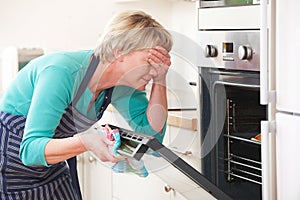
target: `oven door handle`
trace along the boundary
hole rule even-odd
[[[260,88],[260,85],[252,85],[248,84],[236,83],[228,82],[220,81],[216,81],[215,83],[214,81],[213,87],[214,89],[215,85],[219,84],[217,85],[221,84],[219,85],[225,85],[239,87],[255,88]]]
[[[223,75],[240,76],[244,76],[244,73],[242,72],[231,72],[221,71],[213,70],[209,72],[210,74]]]

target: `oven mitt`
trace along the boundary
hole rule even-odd
[[[148,176],[148,172],[142,160],[139,160],[139,161],[132,158],[126,158],[123,160],[121,160],[116,163],[112,168],[113,171],[117,173],[133,173],[141,177],[146,177]]]
[[[118,158],[122,158],[124,157],[117,153],[117,149],[119,148],[121,144],[121,140],[119,132],[117,129],[112,129],[107,125],[103,126],[105,127],[101,126],[98,128],[95,129],[102,134],[105,134],[107,139],[108,139],[115,142],[113,146],[109,146],[109,148],[113,155],[117,157]]]
[[[144,162],[141,160],[138,161],[133,158],[128,158],[121,155],[117,152],[117,150],[121,145],[121,138],[118,130],[116,129],[112,129],[107,125],[103,126],[105,127],[101,126],[96,130],[99,132],[106,135],[107,138],[112,141],[115,141],[114,145],[112,146],[110,150],[115,157],[122,159],[113,165],[112,170],[117,173],[133,173],[141,177],[145,177],[148,176],[148,172],[144,165]]]

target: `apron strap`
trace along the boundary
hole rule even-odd
[[[73,186],[75,190],[79,197],[79,199],[77,200],[82,200],[82,196],[79,183],[77,169],[77,162],[76,155],[75,157],[69,158],[67,161],[69,168],[72,181]],[[102,103],[100,112],[98,116],[97,117],[98,121],[101,118],[104,112],[104,111],[107,107],[110,102],[112,93],[113,91],[113,87],[108,89],[105,92],[105,97],[103,103]]]
[[[93,54],[85,76],[80,85],[76,95],[72,102],[73,105],[75,106],[79,100],[81,96],[84,92],[88,84],[88,83],[93,75],[99,63],[99,58],[98,58]],[[75,157],[69,158],[67,161],[69,168],[72,182],[74,189],[77,194],[79,199],[77,200],[82,200],[82,196],[79,183],[77,169],[77,162],[76,155]]]
[[[96,69],[99,63],[100,59],[93,54],[89,65],[87,71],[87,72],[81,83],[79,87],[76,95],[72,102],[73,105],[75,106],[79,100],[81,96],[84,92],[88,84]]]
[[[93,54],[85,76],[82,81],[79,87],[76,95],[72,102],[73,106],[75,106],[84,92],[87,86],[97,67],[100,61],[98,57],[97,57]],[[69,158],[67,161],[69,168],[73,186],[75,190],[78,195],[78,200],[82,200],[82,196],[79,183],[77,169],[77,162],[76,155],[75,157]],[[112,93],[113,91],[113,87],[106,90],[105,91],[105,96],[101,106],[99,114],[97,117],[98,121],[102,116],[104,111],[107,107],[110,102]]]

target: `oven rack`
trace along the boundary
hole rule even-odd
[[[231,147],[232,140],[234,140],[248,143],[249,144],[261,146],[261,142],[248,139],[249,138],[254,135],[256,135],[256,133],[244,133],[244,137],[242,137],[230,134],[230,132],[229,128],[230,124],[228,122],[227,127],[227,134],[224,134],[224,137],[227,138],[227,155],[225,159],[225,160],[227,164],[227,170],[225,170],[225,174],[227,175],[227,179],[228,181],[232,181],[235,179],[240,179],[261,185],[262,183],[262,175],[261,162],[242,156],[236,155],[236,153],[230,151]]]
[[[243,177],[245,176],[238,175],[232,172],[227,172],[229,171],[225,172],[225,173],[230,175],[230,176],[245,180],[251,182],[261,185],[262,185],[262,182],[261,181],[257,181],[249,178]]]
[[[232,154],[230,154],[230,158],[224,160],[228,162],[228,167],[230,167],[230,169],[225,172],[228,176],[228,178],[227,176],[228,181],[232,181],[232,177],[235,177],[258,184],[262,185],[261,178],[262,178],[261,173],[261,162],[260,162],[246,158]]]
[[[231,154],[225,160],[227,163],[227,171],[224,172],[227,174],[227,179],[228,181],[232,181],[234,177],[248,181],[258,184],[262,185],[262,177],[261,175],[262,171],[261,166],[261,162],[240,156],[234,155],[233,153],[229,153]]]
[[[223,136],[228,138],[242,141],[254,144],[261,145],[261,142],[260,142],[253,140],[241,137],[231,135],[227,134],[223,134],[225,135]]]

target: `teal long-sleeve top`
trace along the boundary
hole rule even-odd
[[[20,148],[20,158],[25,165],[40,165],[49,166],[46,161],[44,153],[46,144],[53,138],[56,128],[59,124],[62,116],[76,94],[79,86],[86,72],[93,51],[74,51],[72,52],[58,52],[45,55],[35,59],[28,63],[17,75],[15,79],[2,96],[0,102],[0,110],[8,113],[27,117],[22,142]],[[145,92],[124,86],[116,86],[113,92],[111,102],[112,104],[126,120],[134,131],[143,133],[157,137],[161,142],[164,136],[165,128],[161,134],[154,131],[147,120],[146,112],[148,104],[148,100]],[[97,119],[96,117],[104,97],[104,91],[100,93],[94,104],[92,109],[88,109],[93,94],[87,87],[76,106],[79,111],[90,118]]]

